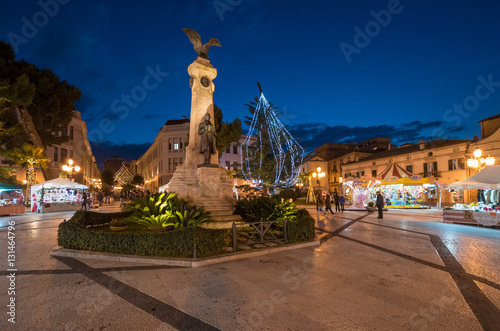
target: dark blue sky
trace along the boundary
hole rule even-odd
[[[446,0],[442,1],[407,0],[397,1],[281,1],[235,0],[185,1],[109,1],[44,0],[38,1],[4,1],[0,13],[0,39],[16,43],[17,56],[43,68],[49,68],[82,91],[82,99],[75,104],[87,123],[95,154],[101,157],[112,151],[127,158],[138,157],[152,142],[165,121],[190,115],[190,91],[187,67],[196,57],[191,44],[181,28],[197,29],[205,43],[212,36],[220,40],[222,48],[212,47],[209,53],[211,62],[218,70],[214,101],[223,111],[225,121],[249,114],[245,105],[257,95],[256,81],[260,81],[267,99],[282,111],[281,119],[309,149],[328,141],[359,141],[375,136],[391,136],[395,143],[414,142],[422,138],[428,140],[434,137],[471,139],[480,132],[477,121],[500,113],[500,4],[499,0],[483,1]],[[152,71],[161,71],[158,81],[148,80],[150,90],[141,89],[144,79]],[[121,96],[136,92],[136,101],[126,105]],[[99,128],[103,119],[111,120],[110,129]],[[26,22],[38,24],[36,33],[26,28]],[[39,4],[48,2],[50,15]]]

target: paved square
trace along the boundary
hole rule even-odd
[[[195,268],[180,268],[67,258],[49,258],[49,250],[57,245],[57,225],[65,218],[71,217],[71,213],[37,214],[0,218],[0,236],[2,245],[7,245],[7,222],[15,219],[16,249],[16,324],[9,323],[6,306],[10,297],[7,292],[9,286],[6,256],[1,259],[0,302],[3,311],[0,323],[0,330],[309,330],[492,330],[500,328],[500,230],[441,223],[438,211],[391,211],[378,221],[375,214],[348,211],[331,217],[320,216],[317,223],[318,233],[324,234],[320,248],[304,248]],[[316,218],[316,212],[310,208],[311,214]]]

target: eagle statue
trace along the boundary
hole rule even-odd
[[[190,40],[193,45],[194,49],[198,54],[198,58],[199,57],[209,60],[207,54],[211,46],[217,46],[221,47],[221,45],[219,41],[215,38],[211,38],[207,43],[203,44],[202,44],[200,35],[194,30],[186,28],[182,29],[187,36],[188,36]]]

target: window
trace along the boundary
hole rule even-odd
[[[226,161],[226,169],[228,169],[229,171],[230,167],[230,161]]]
[[[170,157],[168,160],[168,170],[171,171],[172,169],[172,160]]]
[[[230,153],[230,146],[229,146],[226,151],[226,153]]]
[[[178,162],[178,158],[173,158],[173,170],[175,171],[179,161]]]
[[[437,171],[437,162],[429,162],[423,164],[424,168],[424,177],[427,177],[432,175],[436,175]]]
[[[457,159],[450,159],[448,162],[448,167],[449,171],[456,170],[464,169],[465,167],[465,160],[464,158],[461,158]]]
[[[74,127],[72,126],[70,126],[69,134],[70,140],[73,140],[74,138]]]
[[[376,170],[372,170],[372,177],[376,177],[377,175],[377,171]]]
[[[238,146],[237,145],[233,145],[233,154],[238,154]]]
[[[172,149],[172,141],[170,137],[168,140],[168,150],[171,151]]]
[[[65,163],[67,159],[68,152],[67,149],[61,148],[61,163]]]
[[[73,158],[73,150],[70,150],[69,153],[69,157],[72,158]]]
[[[179,143],[177,138],[174,138],[173,141],[173,146],[174,150],[179,150]]]
[[[179,144],[181,151],[183,148],[182,138],[179,138]]]
[[[237,162],[233,162],[233,170],[238,170],[239,164]]]
[[[363,175],[365,174],[363,170],[361,173],[361,176],[365,176]]]
[[[58,153],[58,147],[54,147],[54,152],[53,161],[55,162],[59,162]]]
[[[413,166],[412,165],[408,165],[407,167],[406,165],[406,170],[411,173],[413,173]]]
[[[68,136],[68,130],[69,129],[65,128],[60,132],[62,132],[62,136],[64,137]]]

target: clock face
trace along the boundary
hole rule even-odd
[[[208,87],[210,84],[210,80],[206,77],[202,77],[200,81],[202,86],[204,87]]]

